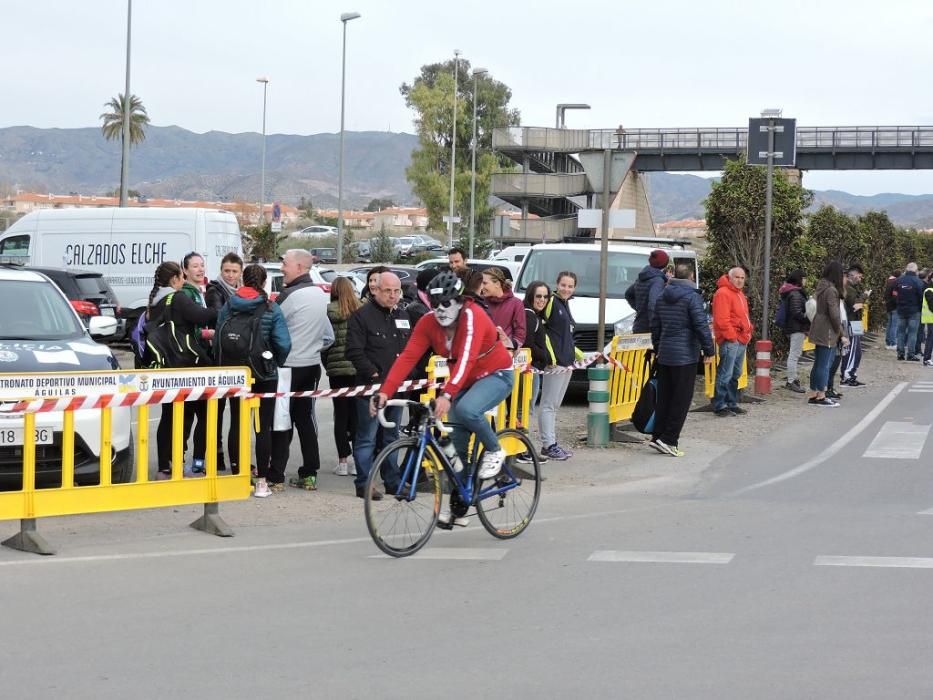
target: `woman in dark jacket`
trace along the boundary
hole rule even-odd
[[[812,394],[808,400],[808,404],[834,408],[840,404],[825,395],[830,379],[830,368],[836,355],[837,343],[842,342],[844,346],[849,342],[843,333],[840,309],[840,300],[844,293],[843,270],[841,263],[833,261],[826,266],[814,292],[817,307],[808,336],[815,346],[815,357],[810,376],[810,387]]]
[[[217,320],[217,327],[221,328],[231,313],[252,313],[260,304],[265,307],[259,328],[277,366],[282,367],[291,349],[291,340],[286,321],[280,305],[270,302],[264,290],[267,274],[263,265],[251,264],[243,270],[243,284],[222,309]],[[259,409],[259,428],[256,432],[255,452],[258,476],[253,495],[260,498],[272,495],[268,482],[283,484],[287,455],[272,455],[272,430],[276,398],[261,398]],[[253,393],[275,393],[277,389],[277,377],[254,381],[252,389]],[[231,427],[239,422],[239,398],[231,401]],[[238,473],[233,456],[238,456],[238,447],[231,447],[232,473]]]
[[[231,252],[224,256],[221,262],[220,276],[210,281],[207,285],[204,297],[206,307],[214,309],[219,313],[226,303],[236,292],[241,280],[243,267],[243,261],[237,253]],[[218,413],[217,422],[217,471],[226,471],[223,448],[223,420],[226,406],[232,399],[221,398],[217,402]],[[238,425],[236,420],[231,420],[230,429],[228,433],[228,453],[233,473],[237,473],[235,464],[237,445]]]
[[[577,280],[575,273],[568,271],[561,271],[557,277],[557,290],[545,306],[544,315],[547,330],[546,339],[549,356],[549,365],[559,367],[568,367],[581,355],[574,346],[574,322],[568,305],[576,288]],[[550,459],[564,461],[572,457],[572,452],[563,448],[557,443],[556,424],[556,414],[560,407],[568,387],[572,373],[568,371],[542,376],[541,393],[541,403],[539,413],[539,428],[543,445],[541,454]]]
[[[323,354],[330,389],[334,389],[354,386],[356,371],[352,362],[347,359],[345,354],[348,318],[363,304],[357,298],[352,284],[347,277],[337,277],[331,289],[331,300],[327,308],[327,314],[334,331],[335,341]],[[332,401],[334,414],[334,434],[338,455],[338,463],[333,473],[344,476],[349,474],[356,475],[355,465],[351,470],[348,466],[348,458],[352,453],[351,443],[356,431],[355,399],[351,397],[334,397]]]
[[[528,287],[524,298],[526,334],[524,346],[529,350],[530,354],[531,365],[534,369],[543,370],[548,366],[550,358],[547,347],[547,331],[543,316],[545,308],[550,297],[550,290],[547,284],[541,281],[533,281]],[[531,421],[540,391],[542,375],[535,373],[532,377],[532,386],[528,417],[518,416],[526,427],[531,425]],[[517,457],[518,461],[526,463],[531,463],[531,455],[524,453]]]
[[[803,289],[805,282],[802,272],[798,270],[789,273],[779,291],[780,301],[784,306],[784,324],[782,329],[789,339],[790,345],[787,361],[786,387],[797,394],[806,392],[800,385],[798,377],[798,362],[803,350],[804,341],[810,329],[810,322],[806,315],[806,294]]]
[[[179,293],[185,283],[183,271],[176,262],[164,262],[156,269],[154,277],[155,282],[151,292],[147,309],[147,328],[155,328],[165,319],[169,318],[174,322],[176,338],[189,339],[197,347],[196,330],[214,322],[217,316],[216,311],[207,309],[194,301],[184,293]],[[166,479],[171,477],[171,454],[174,411],[170,404],[163,404],[161,417],[157,430],[157,451],[158,471],[157,478]],[[203,476],[203,470],[199,473],[186,469],[185,476]],[[204,365],[208,364],[209,360],[205,354]]]

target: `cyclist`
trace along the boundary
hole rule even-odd
[[[463,282],[454,272],[443,271],[431,280],[427,292],[432,310],[418,321],[406,346],[394,364],[379,392],[373,398],[370,412],[373,417],[397,390],[428,349],[449,359],[450,373],[436,400],[435,417],[447,416],[452,425],[452,440],[462,464],[467,464],[467,454],[470,435],[474,433],[485,449],[478,473],[479,479],[489,479],[498,474],[506,456],[485,414],[504,400],[512,392],[514,375],[511,355],[501,341],[494,323],[474,300],[465,296]]]

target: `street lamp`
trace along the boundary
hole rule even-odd
[[[346,40],[348,22],[361,17],[359,12],[342,13],[340,17],[343,27],[342,58],[341,93],[341,99],[338,171],[338,217],[337,226],[338,230],[337,253],[337,264],[342,264],[342,255],[344,243],[343,228],[344,224],[343,209],[343,169],[344,145],[345,88]]]
[[[459,57],[461,53],[459,49],[454,49],[455,65],[454,69],[455,85],[453,96],[452,146],[450,184],[448,228],[448,248],[453,247],[454,202],[455,186],[456,148],[456,126],[458,81],[459,71]]]
[[[483,68],[474,68],[473,73],[473,111],[472,134],[472,158],[471,181],[470,219],[469,242],[469,258],[473,258],[474,252],[475,226],[475,201],[476,179],[476,161],[477,139],[477,76],[488,74],[488,70]]]
[[[128,195],[128,168],[130,137],[130,114],[131,110],[130,77],[132,0],[127,0],[127,39],[125,85],[123,112],[122,135],[121,174],[120,197],[119,207],[126,207]]]
[[[266,117],[267,95],[267,88],[269,81],[268,77],[263,76],[256,79],[256,82],[263,83],[263,106],[262,129],[262,145],[261,168],[261,185],[259,213],[259,220],[258,225],[262,226],[265,222],[264,217],[265,177],[266,141]]]
[[[555,124],[556,128],[565,128],[565,111],[571,109],[587,110],[590,109],[590,105],[581,103],[561,103],[556,106],[556,122]]]

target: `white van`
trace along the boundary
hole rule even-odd
[[[570,300],[570,309],[575,322],[575,341],[578,348],[585,352],[597,351],[600,262],[600,245],[598,240],[593,243],[541,244],[533,246],[525,256],[515,287],[516,296],[523,296],[530,283],[543,280],[554,292],[558,273],[562,271],[573,271],[578,281],[574,297]],[[625,292],[637,279],[639,272],[647,265],[650,252],[655,249],[666,250],[672,264],[686,263],[692,266],[699,281],[695,252],[660,243],[653,245],[640,245],[624,243],[608,243],[608,269],[606,311],[602,321],[605,325],[605,337],[607,344],[615,334],[631,333],[635,313],[624,298]]]
[[[72,267],[100,272],[113,289],[127,317],[134,319],[147,304],[152,285],[155,268],[164,261],[180,262],[186,254],[195,251],[204,256],[208,277],[219,275],[220,261],[230,251],[242,255],[241,235],[235,215],[223,210],[196,208],[107,208],[47,209],[28,214],[16,222],[0,236],[0,257],[22,256],[32,266]]]

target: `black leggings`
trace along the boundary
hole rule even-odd
[[[315,398],[290,398],[290,413],[291,421],[298,434],[301,446],[302,463],[298,471],[298,476],[304,478],[317,475],[320,465],[317,425],[314,413]],[[321,365],[292,368],[291,392],[317,390],[321,375]],[[290,429],[286,431],[274,431],[272,435],[272,461],[274,465],[287,463],[294,430]],[[270,476],[270,481],[277,484],[279,475],[277,472],[274,476]],[[284,470],[280,478],[284,479]]]
[[[259,408],[259,429],[256,433],[255,448],[255,453],[258,477],[267,478],[270,482],[277,483],[284,481],[284,476],[287,459],[287,453],[285,453],[286,460],[282,462],[280,454],[278,460],[273,463],[272,437],[274,413],[276,398],[261,398]],[[256,381],[253,386],[253,393],[274,393],[277,389],[277,380]]]
[[[344,460],[352,454],[351,443],[356,431],[356,414],[354,398],[341,397],[332,399],[333,405],[334,437],[339,459]],[[329,384],[331,389],[335,389],[356,386],[355,375],[349,376],[329,376]]]

